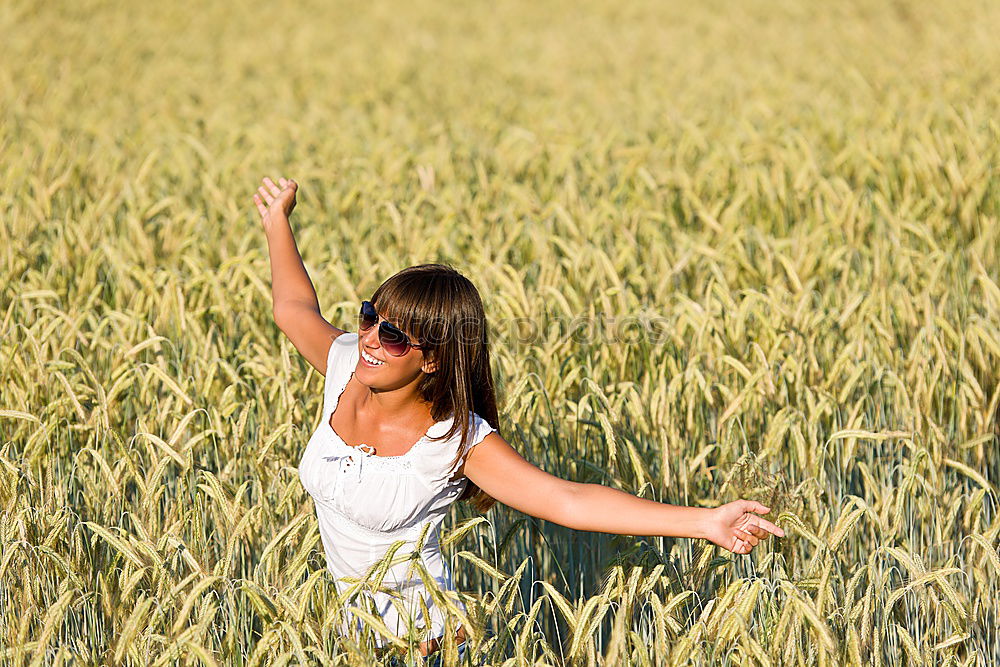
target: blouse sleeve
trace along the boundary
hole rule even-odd
[[[412,464],[422,479],[435,491],[440,491],[447,487],[453,494],[459,481],[453,477],[473,448],[477,445],[491,432],[495,430],[481,416],[470,411],[471,427],[470,441],[462,445],[459,433],[446,440],[431,440],[420,443],[422,454],[412,459]],[[431,427],[431,432],[435,435],[443,435],[449,428],[451,424],[450,418]],[[456,462],[456,454],[460,448],[461,454]]]
[[[333,339],[328,351],[327,364],[324,385],[324,400],[325,410],[329,410],[338,393],[356,367],[358,353],[357,348],[358,333],[344,333]]]
[[[468,456],[472,449],[477,445],[490,433],[496,431],[485,419],[476,413],[472,413],[472,436],[467,444],[463,446],[462,458],[463,462]]]

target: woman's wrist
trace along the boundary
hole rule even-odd
[[[694,539],[706,539],[710,531],[710,527],[713,515],[714,508],[692,508],[697,510],[696,520],[693,526],[690,537]]]
[[[288,217],[278,213],[275,215],[270,215],[264,226],[266,239],[270,244],[272,237],[280,235],[280,236],[291,235],[290,223]]]
[[[708,533],[712,515],[712,509],[697,507],[671,505],[671,512],[675,515],[671,521],[672,529],[670,534],[664,536],[698,539],[704,539]]]

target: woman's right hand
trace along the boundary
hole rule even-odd
[[[254,202],[261,215],[261,221],[265,231],[269,231],[274,222],[287,222],[289,216],[292,212],[296,204],[297,182],[280,177],[277,184],[268,177],[264,177],[262,181],[263,185],[259,187],[257,192],[253,197]]]
[[[748,554],[761,541],[773,535],[782,537],[786,534],[781,528],[757,515],[770,513],[769,508],[757,502],[745,500],[738,500],[710,510],[710,519],[703,528],[705,537],[717,545],[737,554]]]

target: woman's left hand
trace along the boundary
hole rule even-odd
[[[288,222],[288,219],[296,205],[296,194],[298,186],[296,181],[279,178],[277,184],[271,178],[265,177],[253,198],[255,204],[261,216],[261,221],[265,231],[269,231],[272,224],[279,221],[283,224]]]
[[[761,541],[767,538],[772,534],[782,538],[785,534],[782,529],[769,521],[756,515],[767,514],[771,509],[755,501],[738,500],[710,510],[708,521],[704,529],[705,537],[715,544],[737,554],[748,554]]]

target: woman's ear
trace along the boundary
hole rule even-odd
[[[428,356],[424,361],[423,365],[421,366],[421,370],[426,373],[431,374],[436,371],[438,366],[437,359],[432,356]]]

